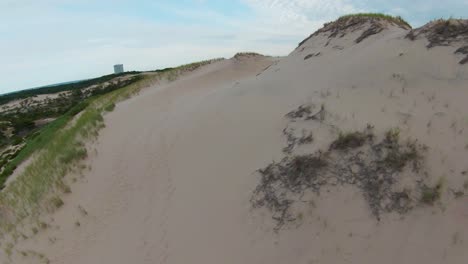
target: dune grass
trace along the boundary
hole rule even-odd
[[[171,81],[175,80],[183,73],[192,71],[204,65],[219,61],[218,59],[184,65],[166,71],[143,75],[142,79],[125,87],[105,94],[90,98],[74,108],[47,126],[37,135],[28,139],[26,146],[16,158],[13,166],[19,164],[34,153],[34,157],[31,163],[7,186],[0,193],[0,235],[16,230],[16,227],[27,219],[33,222],[39,217],[42,211],[47,211],[51,206],[57,208],[63,205],[57,198],[60,194],[72,192],[64,181],[64,177],[73,170],[79,168],[80,161],[87,157],[86,142],[98,136],[98,131],[105,126],[103,122],[103,114],[112,111],[117,103],[129,98],[133,95],[138,93],[141,89],[161,80]],[[1,182],[5,183],[5,177]]]
[[[147,77],[140,81],[123,88],[101,96],[87,100],[45,128],[40,135],[30,139],[22,153],[15,158],[15,165],[23,161],[34,152],[35,156],[31,164],[10,184],[0,193],[0,228],[4,231],[10,230],[27,216],[34,216],[49,206],[59,207],[58,199],[56,195],[62,189],[64,176],[72,170],[79,161],[87,157],[87,152],[83,142],[98,135],[98,130],[103,127],[103,113],[113,107],[118,102],[127,98],[136,93],[143,87],[147,85],[151,78]],[[48,196],[50,203],[45,205]]]
[[[54,137],[57,132],[61,129],[78,113],[87,107],[89,103],[89,100],[86,100],[71,109],[66,113],[43,128],[38,132],[37,132],[30,137],[26,139],[24,147],[19,151],[17,156],[10,161],[0,175],[0,185],[3,189],[5,183],[7,179],[13,172],[17,166],[27,159],[37,150],[41,149],[49,143]]]
[[[364,133],[364,132],[357,131],[355,132],[349,132],[345,133],[341,132],[339,133],[339,137],[333,142],[332,143],[330,147],[332,149],[343,150],[352,149],[360,147],[369,139],[373,137],[373,135]]]
[[[437,183],[433,186],[426,186],[428,185],[423,186],[423,188],[421,196],[421,202],[422,202],[429,205],[434,205],[434,203],[440,199],[442,195],[442,191],[444,184],[444,179],[440,178]]]
[[[353,14],[345,15],[339,18],[339,20],[342,19],[350,18],[355,17],[377,18],[388,20],[395,23],[399,25],[403,25],[409,28],[412,28],[410,24],[400,16],[394,16],[388,15],[381,13],[356,13],[358,14]]]
[[[115,103],[112,103],[110,104],[103,109],[108,112],[112,112],[115,108]]]
[[[171,68],[165,71],[161,72],[160,76],[158,77],[161,79],[166,79],[171,82],[176,80],[179,76],[185,72],[193,71],[205,65],[206,65],[219,61],[223,60],[223,58],[215,58],[217,59],[206,60],[198,62],[182,65],[176,68]]]

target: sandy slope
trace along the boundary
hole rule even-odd
[[[357,44],[353,42],[362,32],[350,33],[327,44],[329,38],[323,34],[313,37],[289,56],[277,62],[269,58],[245,58],[241,60],[228,60],[209,65],[170,85],[150,88],[138,96],[118,105],[115,111],[105,117],[106,128],[101,133],[98,142],[91,147],[90,170],[73,188],[73,193],[65,198],[65,206],[49,219],[52,227],[31,239],[20,243],[17,249],[43,253],[53,263],[306,263],[467,263],[468,215],[468,197],[454,198],[452,191],[463,190],[466,169],[468,122],[466,102],[468,95],[468,66],[459,65],[460,56],[452,54],[457,47],[435,47],[428,50],[423,39],[411,41],[403,37],[409,32],[395,26]],[[301,219],[276,232],[272,231],[276,225],[267,209],[252,210],[249,200],[259,180],[256,170],[284,157],[282,150],[286,145],[283,133],[285,127],[299,125],[304,129],[313,129],[315,142],[294,149],[293,153],[309,153],[326,148],[339,132],[326,126],[306,122],[293,124],[284,115],[302,105],[313,105],[317,107],[323,104],[327,111],[329,123],[343,131],[360,130],[372,123],[378,136],[393,127],[399,127],[403,138],[415,138],[428,146],[425,167],[428,184],[443,177],[446,181],[441,201],[434,206],[419,206],[405,215],[393,213],[383,215],[380,222],[373,217],[360,191],[353,186],[331,186],[300,206]],[[34,258],[17,256],[13,263],[36,263]],[[400,175],[403,186],[412,174],[407,171]],[[321,53],[304,61],[305,55]]]

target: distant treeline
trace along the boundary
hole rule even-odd
[[[171,67],[167,67],[169,68],[159,69],[151,71],[150,72],[162,73],[173,70],[175,68]]]
[[[128,72],[117,74],[113,74],[107,75],[97,78],[75,82],[76,83],[72,83],[43,87],[30,89],[14,92],[2,95],[0,95],[0,105],[19,99],[23,99],[29,97],[44,94],[50,94],[79,89],[85,88],[90,86],[96,84],[102,83],[110,80],[116,77],[122,76],[130,74],[136,74],[141,72],[133,71],[132,72]]]

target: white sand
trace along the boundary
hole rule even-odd
[[[404,38],[405,30],[393,28],[355,44],[356,32],[335,40],[326,47],[327,37],[315,36],[302,47],[258,75],[265,68],[274,62],[272,58],[254,58],[222,61],[205,67],[169,85],[151,87],[135,97],[118,105],[115,111],[105,116],[105,126],[96,144],[91,147],[89,161],[92,168],[78,183],[72,185],[72,193],[64,198],[65,206],[53,215],[45,218],[52,227],[17,245],[15,250],[31,250],[42,253],[53,263],[77,264],[82,263],[169,263],[173,264],[258,263],[468,263],[468,197],[455,199],[449,189],[461,190],[468,177],[461,174],[468,169],[467,131],[468,66],[459,65],[460,56],[453,54],[455,47],[436,47],[427,51],[424,40],[410,41]],[[395,214],[384,215],[380,223],[373,217],[359,190],[352,186],[333,187],[314,199],[314,205],[303,206],[303,222],[273,233],[274,222],[267,210],[252,210],[249,200],[259,178],[255,171],[284,156],[282,149],[285,145],[282,130],[289,124],[283,115],[303,104],[325,105],[335,125],[345,131],[362,129],[369,123],[375,126],[376,134],[398,126],[402,137],[414,137],[428,146],[427,160],[428,182],[444,176],[446,183],[441,202],[433,206],[421,206],[403,216]],[[336,135],[323,126],[314,131],[316,142],[295,151],[310,152],[325,148]],[[12,263],[37,263],[37,258],[32,253],[26,257],[16,254]],[[321,56],[303,60],[307,54],[321,52]]]

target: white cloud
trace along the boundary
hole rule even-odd
[[[244,2],[252,7],[255,11],[261,15],[265,15],[270,18],[272,23],[293,25],[297,27],[306,26],[344,14],[359,11],[349,0],[244,0]]]

